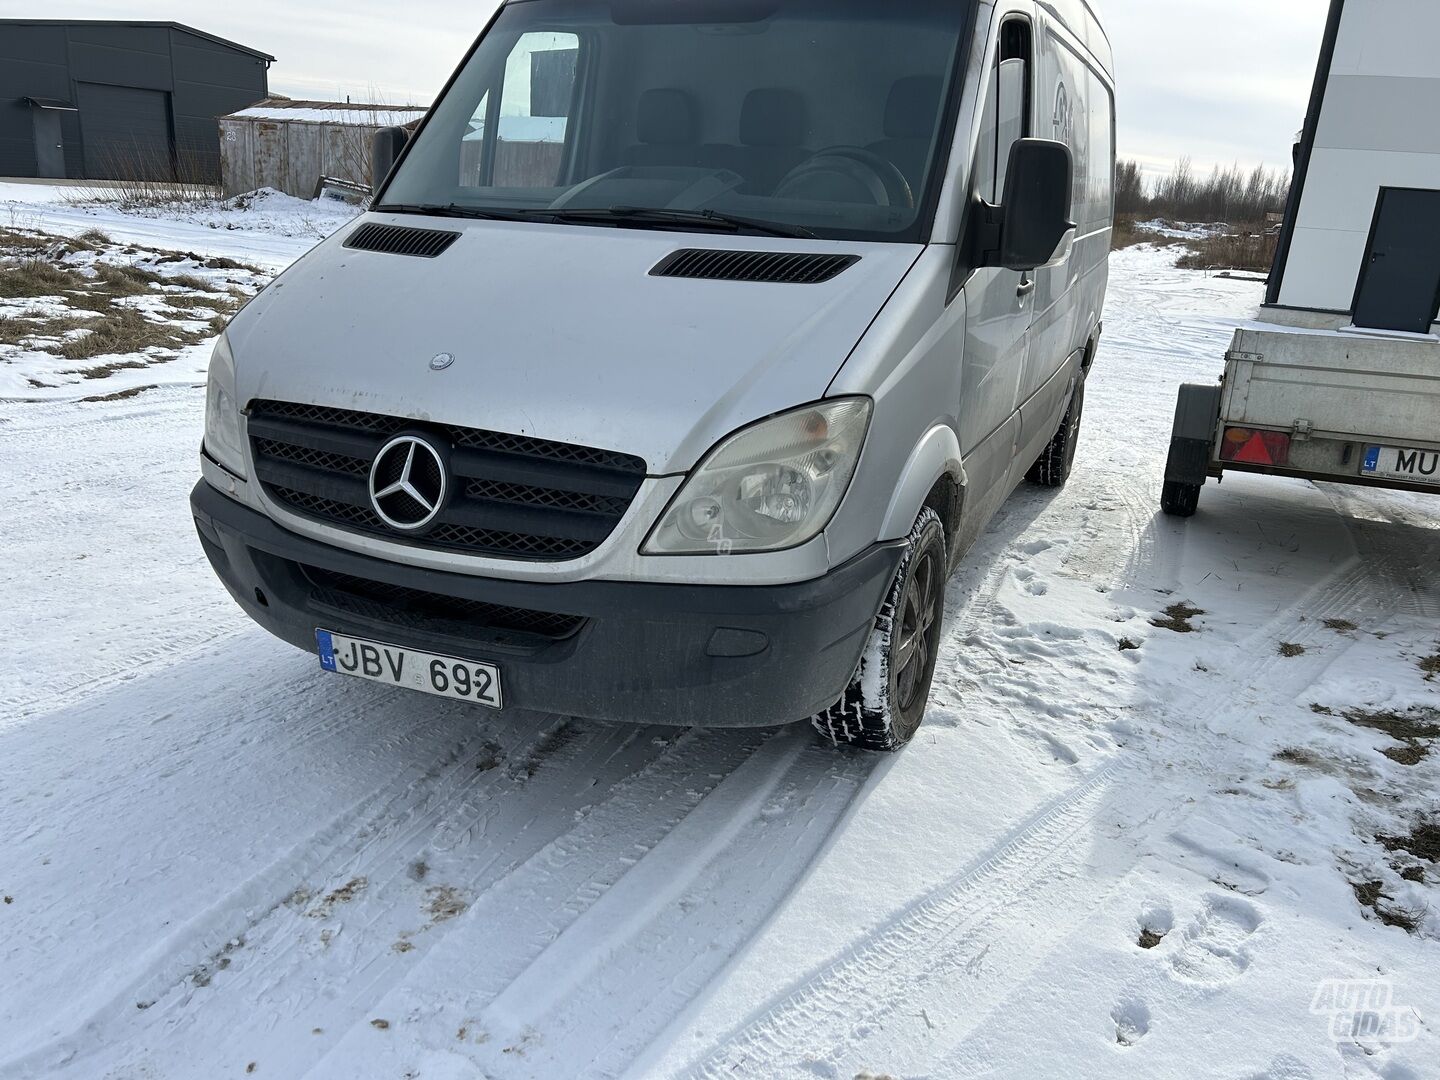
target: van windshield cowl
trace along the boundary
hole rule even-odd
[[[513,0],[501,10],[421,130],[375,210],[586,225],[901,242],[922,242],[927,236],[948,137],[946,108],[972,4],[964,0],[543,0]]]

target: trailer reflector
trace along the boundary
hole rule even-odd
[[[1283,432],[1237,428],[1226,428],[1221,444],[1220,455],[1222,461],[1269,466],[1283,466],[1289,463],[1290,436]]]

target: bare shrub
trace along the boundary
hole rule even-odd
[[[79,203],[107,202],[116,204],[125,209],[165,207],[180,204],[214,204],[219,202],[218,177],[205,159],[193,153],[173,154],[168,146],[159,146],[134,140],[128,143],[115,143],[97,154],[104,177],[90,177],[97,183],[80,187],[72,201]]]

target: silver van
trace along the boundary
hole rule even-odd
[[[382,131],[375,158],[387,175],[365,215],[301,259],[238,314],[218,343],[210,370],[202,474],[191,501],[202,545],[233,598],[265,629],[316,654],[327,670],[473,702],[629,722],[733,727],[810,720],[833,743],[893,751],[911,739],[923,717],[942,632],[945,578],[1019,482],[1061,486],[1072,468],[1088,372],[1100,334],[1113,206],[1114,117],[1110,46],[1087,0],[510,0],[502,5],[414,135]]]

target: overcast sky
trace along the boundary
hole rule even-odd
[[[1094,0],[1115,46],[1117,60],[1120,155],[1139,159],[1149,170],[1162,169],[1187,154],[1202,169],[1217,163],[1265,164],[1288,168],[1291,142],[1303,121],[1329,0]],[[179,20],[277,56],[269,81],[273,91],[295,97],[375,99],[387,104],[429,103],[486,19],[494,0],[466,3],[455,0],[245,0],[241,3],[205,6],[155,0],[0,0],[0,16]]]

